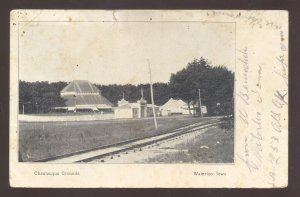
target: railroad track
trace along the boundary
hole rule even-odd
[[[141,149],[144,147],[173,139],[176,139],[185,134],[190,133],[214,126],[221,122],[220,118],[217,118],[193,124],[179,128],[166,132],[161,133],[151,136],[133,139],[95,148],[84,150],[79,151],[68,154],[53,157],[35,161],[33,162],[38,162],[61,163],[81,163],[90,162],[94,160],[98,160],[102,158],[115,155],[121,153],[126,153],[131,150]]]

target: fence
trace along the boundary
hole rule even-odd
[[[34,115],[24,115],[20,114],[19,116],[18,114],[19,121],[32,122],[54,122],[73,121],[86,121],[103,120],[114,119],[114,114],[99,114],[81,115],[74,115],[56,116],[50,116],[42,115],[44,116]]]

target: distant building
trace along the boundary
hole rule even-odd
[[[190,110],[191,110],[193,114],[198,114],[198,116],[200,112],[199,111],[199,101],[191,101],[190,104]],[[205,115],[207,114],[207,108],[206,106],[202,104],[201,107],[202,114]]]
[[[124,99],[124,94],[123,97],[119,102],[118,100],[118,106],[114,108],[115,118],[140,118],[153,116],[152,104],[147,104],[147,102],[143,97],[143,91],[141,91],[141,99],[139,100],[135,103],[130,103]],[[155,110],[156,114],[159,114],[159,106],[154,105]]]
[[[124,99],[124,95],[123,93],[123,98],[119,101],[118,102],[118,106],[114,108],[115,119],[116,118],[140,118],[140,113],[141,115],[140,109],[140,105],[137,103],[130,103]]]
[[[171,98],[165,104],[160,107],[160,112],[162,116],[167,116],[179,114],[185,114],[183,115],[194,114],[199,113],[199,102],[190,102],[190,109],[189,111],[188,104],[183,101],[179,99],[178,100]],[[202,105],[201,107],[203,115],[207,114],[207,110],[206,106]]]
[[[109,101],[103,96],[102,97],[101,93],[97,87],[90,82],[86,80],[74,80],[65,87],[61,92],[61,97],[65,99],[66,99],[66,107],[57,107],[53,109],[59,110],[64,109],[68,111],[72,111],[76,112],[83,111],[93,111],[97,112],[98,111],[103,112],[112,111],[113,104]]]
[[[207,114],[207,107],[205,106],[201,106],[201,109],[203,114]]]
[[[135,103],[128,103],[114,108],[115,119],[116,118],[140,118],[140,106]]]
[[[147,104],[147,117],[153,117],[153,113],[152,104]],[[160,107],[156,105],[154,105],[154,109],[156,114],[156,116],[160,116],[160,110],[159,112]]]
[[[162,116],[166,116],[178,114],[189,114],[189,111],[187,103],[179,99],[178,100],[171,98],[165,103],[165,104],[160,107],[160,111]]]

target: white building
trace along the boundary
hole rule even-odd
[[[116,118],[138,118],[149,117],[153,116],[152,104],[147,104],[147,102],[142,96],[140,100],[139,100],[135,103],[130,103],[124,99],[124,97],[119,101],[118,102],[118,106],[114,108],[115,119]],[[157,116],[159,113],[159,106],[154,105],[155,111]]]
[[[189,111],[187,103],[179,99],[178,100],[171,98],[164,104],[164,105],[160,107],[160,111],[162,116],[165,116],[177,114],[189,114]]]
[[[136,103],[132,104],[134,103],[128,104],[130,103],[126,104],[125,104],[121,106],[115,107],[114,110],[115,118],[140,118],[140,106],[135,105]]]
[[[147,102],[143,97],[135,103],[130,103],[124,99],[124,97],[119,101],[118,102],[118,106],[114,108],[115,118],[138,118],[147,117]]]
[[[189,111],[188,104],[183,101],[179,99],[177,100],[172,98],[164,104],[164,105],[160,107],[160,112],[162,116],[167,116],[179,114],[187,115],[190,114],[196,114],[196,111],[199,105],[196,102],[196,105],[193,105],[192,101],[190,104],[190,109]],[[203,115],[207,113],[207,109],[206,106],[202,105],[201,107]]]

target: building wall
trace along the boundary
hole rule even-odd
[[[140,112],[139,108],[134,108],[132,109],[133,113],[133,118],[140,118]]]
[[[73,115],[55,116],[47,116],[29,115],[19,115],[18,117],[20,121],[29,122],[58,122],[77,121],[85,121],[104,120],[113,119],[115,115],[111,114],[91,114],[89,115]]]
[[[146,117],[147,117],[147,104],[141,104],[140,111],[140,117],[143,117],[141,118]]]
[[[152,107],[147,107],[147,116],[149,117],[153,117],[153,111]],[[159,116],[160,112],[159,114],[159,107],[155,107],[155,111],[157,116]]]
[[[161,116],[168,116],[170,114],[170,110],[161,110]]]
[[[115,118],[131,118],[135,117],[133,115],[133,109],[131,108],[117,108],[114,110],[115,116]]]

